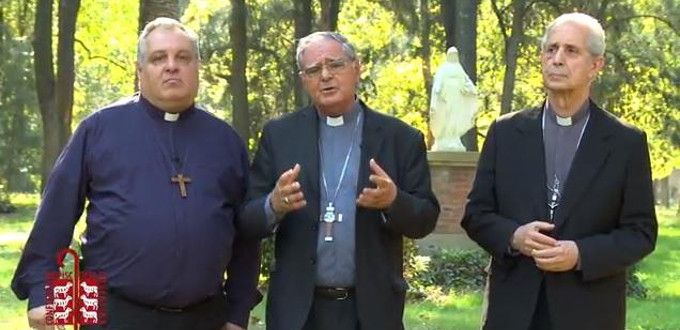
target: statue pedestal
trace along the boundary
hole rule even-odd
[[[472,187],[476,171],[479,156],[479,152],[456,152],[434,151],[428,153],[428,160],[430,167],[433,190],[440,204],[441,210],[437,225],[433,233],[418,241],[419,247],[426,252],[434,246],[445,248],[467,248],[476,247],[475,243],[469,239],[460,225],[468,195]]]

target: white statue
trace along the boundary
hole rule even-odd
[[[458,51],[454,46],[447,50],[447,58],[435,74],[432,90],[430,109],[430,128],[434,138],[433,151],[466,151],[461,141],[461,136],[474,126],[478,105],[477,91],[473,83],[465,72],[459,61]]]

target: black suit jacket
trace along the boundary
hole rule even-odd
[[[481,154],[474,186],[471,192],[462,224],[469,236],[493,256],[489,278],[489,302],[483,329],[527,330],[532,317],[541,281],[545,280],[549,309],[555,330],[592,330],[625,329],[625,270],[654,249],[657,232],[648,149],[644,132],[623,123],[591,102],[591,115],[570,170],[561,204],[555,211],[556,228],[550,234],[559,240],[575,240],[580,252],[581,269],[563,272],[543,272],[536,267],[532,258],[508,253],[511,237],[518,226],[529,222],[548,218],[547,196],[542,128],[542,106],[503,116],[491,125]]]
[[[439,205],[431,190],[430,175],[423,135],[397,119],[370,110],[362,103],[364,118],[358,191],[372,185],[368,179],[370,174],[369,160],[373,158],[390,176],[398,188],[397,196],[390,210],[384,213],[388,221],[384,222],[381,211],[357,207],[356,220],[356,300],[362,329],[389,330],[401,329],[404,302],[407,285],[403,278],[402,237],[422,238],[434,229],[439,212]],[[308,205],[303,209],[289,213],[282,219],[275,234],[275,265],[272,270],[267,305],[267,329],[300,330],[306,321],[312,302],[315,279],[315,267],[320,214],[319,158],[317,145],[318,135],[318,117],[314,107],[308,107],[270,122],[265,127],[251,169],[250,185],[246,203],[240,218],[240,229],[249,236],[264,237],[271,234],[271,229],[267,226],[264,205],[266,197],[272,190],[281,174],[297,163],[301,164],[300,183]]]

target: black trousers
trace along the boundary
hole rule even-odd
[[[165,310],[142,305],[113,294],[108,294],[106,304],[106,324],[91,326],[83,326],[82,329],[87,330],[199,330],[219,330],[226,322],[226,298],[221,295],[181,311]]]
[[[343,299],[336,299],[315,294],[314,300],[305,325],[302,330],[360,330],[355,298],[353,294]]]
[[[537,301],[537,303],[529,330],[551,330],[552,328],[546,290],[545,287],[545,281],[542,281]]]

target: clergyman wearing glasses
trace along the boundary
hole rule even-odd
[[[239,228],[252,237],[275,235],[275,264],[272,268],[266,315],[268,329],[341,330],[369,329],[374,330],[403,330],[402,321],[406,283],[403,278],[402,259],[402,237],[419,238],[433,231],[439,212],[439,206],[431,190],[430,177],[423,134],[397,119],[371,110],[357,95],[361,64],[353,45],[342,35],[332,32],[317,32],[300,39],[296,54],[301,79],[313,105],[266,123],[252,166],[246,203],[240,217]]]

